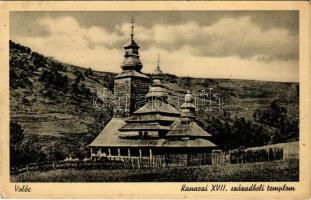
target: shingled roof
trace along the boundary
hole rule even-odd
[[[175,108],[171,105],[167,103],[165,103],[161,101],[155,102],[156,101],[152,101],[148,102],[142,107],[133,113],[136,114],[153,113],[164,113],[173,115],[178,116],[181,114],[180,111]]]
[[[160,124],[156,123],[129,123],[125,125],[119,130],[121,131],[125,131],[132,130],[130,131],[138,130],[136,131],[142,130],[149,131],[156,130],[154,131],[163,130],[168,130],[166,131],[170,130],[170,127],[166,126],[161,126]]]
[[[99,146],[105,146],[116,143],[119,137],[119,129],[127,123],[121,118],[112,118],[107,124],[102,131],[92,142],[89,146],[94,146],[92,147]]]
[[[127,139],[119,137],[119,129],[126,124],[124,120],[120,118],[112,118],[103,130],[97,137],[89,146],[92,147],[215,147],[217,146],[208,140],[203,138],[199,138],[191,140],[168,140],[163,138],[157,139]]]
[[[169,116],[165,116],[161,114],[145,113],[147,114],[141,115],[133,115],[126,119],[125,121],[128,122],[152,122],[163,121],[167,121],[171,122],[176,120],[176,117]]]
[[[194,121],[186,121],[179,119],[173,124],[171,130],[165,135],[168,137],[211,137],[211,135],[202,128]]]
[[[114,77],[114,79],[129,77],[137,77],[149,79],[151,78],[146,75],[140,72],[138,72],[134,70],[125,70],[123,71],[119,74]]]

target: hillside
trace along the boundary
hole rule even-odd
[[[33,148],[41,150],[47,156],[53,155],[56,151],[64,156],[72,155],[84,157],[87,152],[86,145],[95,138],[112,116],[111,108],[103,111],[95,108],[93,104],[94,97],[101,95],[105,88],[110,97],[112,94],[114,73],[95,71],[88,67],[84,68],[63,63],[35,52],[28,48],[10,41],[10,116],[12,122],[18,122],[24,131],[25,137],[23,142],[33,144]],[[277,132],[283,134],[284,130],[280,128],[285,119],[293,124],[288,128],[288,133],[282,140],[290,139],[297,136],[298,117],[299,113],[298,90],[298,83],[285,83],[261,81],[193,78],[189,77],[178,77],[167,74],[164,81],[171,94],[169,101],[176,106],[182,102],[187,89],[198,97],[198,104],[211,105],[212,110],[198,106],[198,118],[204,128],[216,136],[218,142],[229,132],[243,134],[245,128],[249,127],[247,134],[256,134],[256,138],[267,132],[269,137]],[[281,119],[275,124],[271,119],[276,117],[268,112],[270,108],[278,111],[277,117]],[[212,87],[212,101],[202,99],[209,91]],[[253,113],[258,112],[269,114],[268,118],[262,114],[256,118]],[[219,111],[219,96],[222,104]],[[243,124],[243,130],[237,124]],[[277,98],[277,104],[272,104]],[[265,143],[271,140],[267,138]]]
[[[26,134],[26,139],[31,142],[35,141],[36,147],[46,152],[52,151],[52,149],[59,149],[67,155],[78,152],[96,136],[110,118],[113,113],[96,111],[92,104],[93,98],[105,88],[112,88],[111,81],[114,74],[110,73],[99,73],[74,66],[65,64],[31,51],[29,48],[12,43],[10,43],[10,115],[12,121],[20,122]]]

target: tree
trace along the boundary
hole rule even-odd
[[[36,68],[43,67],[45,67],[46,61],[45,57],[42,55],[38,53],[34,52],[32,52],[33,64],[34,64]]]
[[[15,122],[10,122],[10,143],[11,147],[16,147],[20,145],[24,137],[24,131],[19,123]]]
[[[84,73],[86,77],[93,76],[93,70],[90,68],[89,67],[87,71],[84,72],[86,73]]]
[[[190,77],[186,77],[185,80],[185,86],[189,91],[191,84],[191,78]]]
[[[299,120],[293,118],[287,115],[287,111],[285,107],[281,106],[278,100],[274,100],[267,109],[262,110],[261,109],[259,113],[257,109],[253,114],[254,118],[259,122],[263,123],[278,129],[271,138],[271,142],[274,143],[279,142],[283,142],[295,140],[298,140],[299,136],[299,125],[298,127]]]
[[[248,120],[243,117],[238,117],[234,120],[233,124],[229,124],[229,121],[223,121],[213,116],[211,122],[206,122],[210,125],[207,126],[207,131],[214,135],[213,136],[212,140],[221,148],[226,150],[239,148],[241,146],[249,147],[266,145],[269,141],[270,138],[263,127],[260,125],[255,124]]]
[[[25,134],[24,131],[19,123],[15,122],[10,122],[10,166],[12,167],[16,167],[18,166],[36,162],[41,162],[46,160],[46,155],[40,150],[37,149],[39,148],[33,145],[37,143],[25,138]]]
[[[44,70],[44,71],[39,79],[39,81],[45,82],[47,87],[49,87],[51,84],[60,90],[61,90],[65,92],[67,91],[68,78],[66,75],[62,75],[57,69],[59,68],[55,67],[50,70]]]
[[[48,154],[47,159],[50,161],[57,161],[64,160],[66,157],[65,153],[61,151],[61,146],[58,144],[52,144]]]
[[[78,70],[77,69],[74,73],[74,74],[80,82],[80,80],[85,80],[85,78],[82,72]]]
[[[223,116],[225,120],[230,120],[231,113],[226,109],[225,109],[223,113]]]

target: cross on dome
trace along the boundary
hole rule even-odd
[[[162,79],[164,78],[164,74],[160,68],[160,54],[158,54],[157,65],[157,66],[154,72],[152,73],[153,79]]]
[[[134,18],[132,15],[131,20],[131,40],[133,40],[134,34]]]
[[[157,65],[157,69],[161,70],[160,69],[160,54],[158,52],[158,58]]]

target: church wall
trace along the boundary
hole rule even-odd
[[[131,112],[133,112],[140,108],[141,107],[146,103],[146,94],[147,94],[149,90],[149,86],[150,82],[149,79],[137,78],[132,77],[132,90],[133,100],[133,104],[131,104]]]
[[[126,117],[130,116],[130,107],[131,99],[130,101],[131,87],[131,78],[124,78],[120,79],[115,79],[114,82],[114,92],[115,102],[114,109],[115,117]]]
[[[145,97],[149,90],[149,79],[145,79],[136,77],[126,77],[128,78],[116,79],[115,78],[114,85],[115,104],[116,103],[114,110],[115,114],[115,117],[127,117],[131,115],[132,113],[145,104]]]

